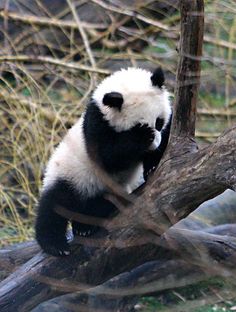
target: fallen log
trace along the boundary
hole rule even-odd
[[[191,214],[186,218],[182,220],[175,225],[175,228],[181,229],[198,230],[202,230],[212,234],[234,236],[236,228],[234,223],[236,223],[235,207],[236,203],[236,193],[232,191],[228,190],[211,200],[205,202]],[[0,268],[1,276],[0,280],[2,280],[13,272],[21,265],[28,261],[41,250],[35,241],[30,241],[32,242],[20,243],[0,249]]]
[[[102,284],[107,280],[114,276],[114,272],[124,272],[133,267],[148,261],[151,257],[165,260],[162,250],[153,245],[146,245],[142,246],[121,249],[115,248],[111,248],[101,251],[101,248],[76,247],[71,256],[62,259],[60,258],[49,257],[39,253],[0,284],[0,305],[1,311],[14,311],[15,308],[21,311],[29,311],[39,303],[64,293],[76,291],[84,291],[94,285]],[[172,251],[172,256],[178,254],[182,257],[188,259],[188,262],[199,266],[213,274],[218,275],[223,264],[230,271],[235,267],[236,243],[236,239],[232,237],[209,234],[203,232],[186,230],[171,229],[164,234],[160,243],[165,249],[169,247]],[[211,266],[213,259],[215,264],[213,269]],[[166,253],[166,260],[171,254]],[[200,261],[207,258],[207,262]]]
[[[13,245],[0,250],[0,281],[7,277],[8,275],[18,268],[18,267],[26,262],[31,259],[34,255],[40,251],[40,249],[38,245],[37,245],[35,241],[31,241],[33,242],[28,242],[16,244]]]
[[[131,311],[134,305],[137,301],[139,297],[155,292],[172,288],[181,287],[199,282],[210,277],[211,276],[202,271],[197,266],[193,266],[182,260],[173,260],[159,261],[155,261],[149,262],[127,273],[123,273],[103,284],[90,289],[84,292],[66,294],[55,298],[41,304],[31,311],[34,312],[44,312],[48,311],[53,312],[59,311],[63,312],[82,311],[107,311],[111,312],[120,311],[125,312]]]

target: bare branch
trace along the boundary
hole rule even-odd
[[[7,16],[9,19],[22,22],[26,24],[44,26],[48,26],[46,27],[52,26],[60,28],[78,29],[78,27],[77,23],[72,21],[66,20],[62,20],[54,18],[49,18],[42,16],[39,17],[34,15],[26,14],[21,15],[17,13],[8,11],[6,13],[4,10],[0,10],[0,16],[3,17]],[[88,23],[83,21],[81,24],[82,26],[87,28],[88,29],[106,29],[107,25],[99,23],[99,24]]]
[[[73,62],[66,62],[60,59],[52,58],[52,57],[28,55],[2,55],[4,56],[0,56],[0,63],[7,62],[28,62],[41,63],[45,63],[53,65],[65,67],[69,69],[76,70],[81,70],[85,71],[98,73],[103,74],[108,74],[111,72],[108,70],[90,67],[85,65],[81,65],[77,63]]]
[[[152,19],[146,17],[140,14],[134,12],[124,7],[120,8],[122,7],[115,6],[108,4],[103,1],[99,0],[91,0],[95,3],[105,9],[114,12],[122,14],[139,19],[140,20],[156,27],[159,29],[163,30],[170,31],[171,28],[168,26],[162,23]]]
[[[90,47],[89,41],[88,40],[87,35],[85,31],[79,16],[77,13],[73,3],[69,0],[67,0],[67,2],[69,6],[73,16],[75,20],[79,31],[83,40],[84,45],[88,56],[92,67],[94,69],[96,69],[96,63]]]

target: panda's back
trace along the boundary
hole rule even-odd
[[[84,139],[83,128],[83,115],[78,122],[70,129],[63,140],[55,150],[50,159],[47,166],[45,173],[45,177],[43,183],[43,189],[49,189],[54,183],[59,180],[65,180],[73,186],[82,195],[87,196],[91,196],[96,195],[99,191],[103,191],[104,187],[99,178],[96,176],[93,164],[89,158],[87,153]]]

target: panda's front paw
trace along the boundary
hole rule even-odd
[[[154,128],[155,137],[150,146],[149,145],[149,150],[152,151],[156,150],[160,144],[161,142],[161,136],[160,132],[155,129]]]
[[[139,143],[143,144],[145,149],[148,149],[154,140],[155,138],[155,129],[154,129],[147,125],[149,124],[139,124],[135,127],[134,131],[135,130]]]

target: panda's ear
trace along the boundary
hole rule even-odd
[[[111,93],[106,93],[103,98],[103,104],[110,107],[118,109],[120,111],[121,111],[122,105],[124,101],[123,98],[122,94],[117,92],[109,92]]]
[[[158,86],[160,88],[162,87],[165,81],[164,73],[161,67],[160,67],[156,69],[155,70],[152,75],[151,77],[151,81],[153,86]]]

